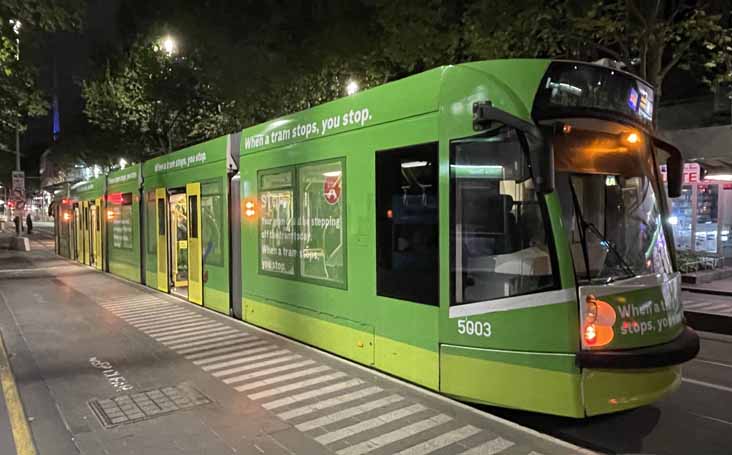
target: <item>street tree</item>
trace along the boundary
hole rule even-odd
[[[732,80],[732,30],[722,5],[730,2],[719,2],[716,13],[709,6],[693,0],[597,0],[592,2],[575,0],[474,0],[466,11],[466,47],[475,58],[539,57],[571,58],[593,60],[605,57],[618,61],[629,71],[652,83],[656,88],[660,97],[666,77],[673,69],[693,71],[695,75],[710,84]]]
[[[134,144],[134,149],[129,152],[137,158],[165,153],[180,147],[231,131],[239,127],[237,119],[232,113],[236,106],[235,102],[222,96],[214,81],[209,78],[203,66],[203,60],[198,49],[182,49],[176,54],[167,53],[158,41],[142,36],[114,63],[109,62],[97,77],[83,82],[82,93],[85,103],[84,112],[91,123],[112,134],[122,135],[127,143]]]

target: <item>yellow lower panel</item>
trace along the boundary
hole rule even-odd
[[[286,309],[283,304],[269,304],[247,298],[243,299],[245,321],[252,323],[353,360],[366,365],[374,365],[374,341],[373,328],[361,324],[362,329],[355,329],[356,323],[344,320],[338,322],[326,320],[332,316],[301,308]]]
[[[582,373],[583,388],[586,412],[588,416],[616,412],[641,406],[652,403],[678,388],[681,382],[681,365],[654,369],[630,370],[607,370],[585,369]]]
[[[439,353],[424,349],[388,338],[376,336],[376,368],[434,390],[439,390]]]

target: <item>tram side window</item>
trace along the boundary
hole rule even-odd
[[[502,298],[529,293],[554,287],[554,277],[550,250],[547,243],[547,227],[543,208],[533,186],[525,150],[515,130],[505,128],[488,137],[474,137],[455,141],[451,144],[450,173],[451,195],[451,234],[452,304],[461,304]]]
[[[156,198],[154,190],[146,193],[146,215],[145,220],[147,237],[146,241],[148,254],[157,254],[156,221]]]
[[[198,238],[198,196],[194,195],[188,196],[189,209],[190,219],[189,217],[190,231],[190,238]]]
[[[346,257],[345,197],[344,160],[339,158],[260,172],[259,179],[260,216],[259,220],[260,238],[260,268],[262,272],[284,275],[317,284],[344,288],[347,282]]]
[[[165,217],[166,213],[165,200],[161,198],[157,200],[157,204],[158,236],[166,236],[166,219]]]
[[[376,244],[377,266],[377,295],[431,305],[438,305],[439,260],[438,243],[439,214],[438,209],[438,149],[437,142],[376,152]]]
[[[224,244],[223,235],[226,224],[223,213],[224,201],[224,197],[221,190],[222,184],[221,179],[201,183],[201,233],[203,244],[204,258],[204,262],[209,265],[224,266]]]
[[[112,214],[111,227],[111,244],[113,248],[122,249],[132,249],[133,245],[132,208],[132,193],[125,193],[121,194],[117,193],[110,196],[111,210]]]

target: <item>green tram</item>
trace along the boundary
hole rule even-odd
[[[623,71],[581,62],[538,60],[502,60],[441,67],[166,155],[142,164],[127,196],[107,177],[107,204],[131,201],[129,272],[126,277],[462,400],[579,418],[643,406],[674,390],[681,382],[681,364],[698,354],[698,336],[685,325],[668,216],[668,197],[679,196],[683,163],[678,149],[654,136],[654,91],[648,84]],[[111,273],[117,235],[107,227],[106,251]],[[663,181],[658,167],[667,165],[667,182]],[[125,216],[114,212],[104,223]]]

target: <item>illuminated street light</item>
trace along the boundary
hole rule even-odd
[[[120,158],[119,163],[120,168],[123,169],[125,168],[128,163],[124,158]]]
[[[160,43],[161,50],[169,57],[177,53],[177,44],[174,38],[169,35],[165,35],[167,36],[163,37]]]
[[[359,91],[359,87],[358,83],[352,80],[347,84],[346,89],[347,95],[352,95]]]

